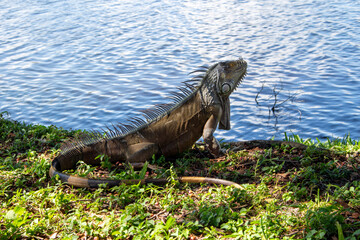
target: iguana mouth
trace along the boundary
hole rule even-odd
[[[245,76],[246,76],[247,70],[247,62],[245,60],[241,59],[239,60],[238,61],[238,66],[236,70],[234,71],[239,72],[241,71],[242,72],[241,76],[242,75],[240,80],[242,81]]]
[[[234,91],[243,80],[247,74],[247,62],[245,60],[241,59],[239,59],[238,62],[239,66],[238,67],[235,71],[237,72],[241,72],[241,75],[239,79],[236,84],[235,89],[234,87]]]

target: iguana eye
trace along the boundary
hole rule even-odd
[[[224,95],[225,94],[231,91],[231,87],[230,84],[226,83],[224,83],[223,85],[222,83],[221,91]]]

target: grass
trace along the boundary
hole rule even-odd
[[[309,146],[305,151],[287,146],[274,146],[267,148],[249,148],[228,152],[225,156],[214,159],[199,144],[176,159],[155,158],[150,162],[163,168],[153,171],[144,168],[140,171],[120,166],[111,167],[105,156],[99,156],[103,162],[100,167],[83,166],[79,167],[80,174],[91,174],[96,177],[99,173],[110,170],[107,174],[114,178],[166,177],[171,180],[168,185],[162,187],[153,185],[123,185],[111,188],[88,189],[74,188],[64,185],[56,179],[49,179],[48,172],[51,160],[58,152],[59,145],[67,139],[75,137],[82,131],[67,131],[56,127],[27,124],[8,119],[5,112],[0,115],[0,239],[222,239],[360,239],[360,159],[359,154],[360,142],[353,140],[348,136],[324,142],[309,139],[303,140],[298,135],[285,136],[285,140],[303,143]],[[180,184],[173,179],[185,175],[196,175],[222,178],[242,184],[242,189],[220,186]],[[224,147],[231,148],[231,143],[224,143]]]

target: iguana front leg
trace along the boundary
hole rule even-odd
[[[213,113],[208,120],[205,125],[203,131],[203,137],[205,145],[214,156],[219,156],[221,151],[220,145],[219,143],[213,135],[217,127],[221,117],[222,113],[222,111],[221,106],[217,105],[218,106],[214,106]]]

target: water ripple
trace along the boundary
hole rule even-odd
[[[67,128],[100,128],[107,124],[119,122],[137,114],[138,110],[160,103],[168,102],[169,92],[175,89],[183,81],[189,78],[188,73],[205,64],[211,64],[220,60],[242,57],[248,61],[248,75],[241,87],[231,96],[232,110],[232,131],[218,131],[217,136],[229,140],[237,139],[282,138],[284,131],[297,133],[304,137],[340,137],[349,132],[356,138],[360,138],[360,130],[357,126],[360,119],[360,68],[359,64],[360,20],[358,16],[360,8],[354,1],[283,1],[270,2],[262,0],[242,1],[172,1],[166,0],[124,1],[112,2],[101,0],[73,1],[17,1],[1,0],[0,21],[0,111],[9,111],[13,119],[49,125],[53,124]]]

